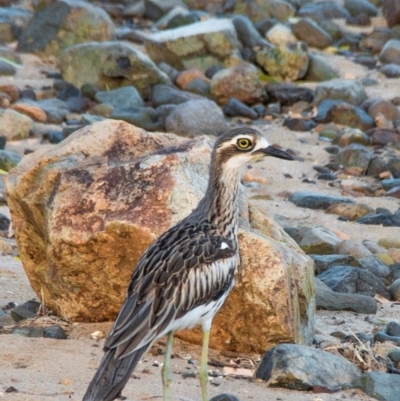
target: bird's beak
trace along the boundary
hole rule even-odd
[[[267,156],[271,156],[283,159],[290,160],[294,160],[293,156],[286,152],[280,149],[271,146],[267,146],[269,147],[260,150],[263,154]]]

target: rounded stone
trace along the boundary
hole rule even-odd
[[[227,104],[230,98],[235,98],[246,104],[254,104],[259,102],[265,95],[265,90],[261,81],[260,80],[260,72],[256,67],[249,63],[241,63],[239,65],[219,71],[213,76],[210,84],[212,97],[218,104],[223,105]]]

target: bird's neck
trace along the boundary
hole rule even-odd
[[[208,188],[204,197],[200,203],[198,209],[212,226],[215,230],[216,234],[233,240],[237,240],[238,212],[239,207],[238,202],[239,195],[238,193],[239,185],[239,171],[235,169],[227,169],[220,166],[216,167],[215,163],[211,163],[210,176]]]

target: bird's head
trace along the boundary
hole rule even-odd
[[[288,160],[293,160],[293,157],[288,153],[280,149],[270,146],[268,142],[258,131],[247,127],[245,128],[238,128],[228,131],[217,138],[214,147],[214,157],[218,164],[230,169],[239,168],[247,163],[254,162],[262,159],[267,156],[271,156]]]

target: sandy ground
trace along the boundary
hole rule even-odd
[[[98,341],[90,338],[91,333],[99,329],[107,332],[111,324],[75,324],[68,340],[33,339],[12,335],[0,335],[0,398],[16,401],[80,400],[101,358],[103,340]],[[380,238],[397,236],[400,229],[374,226],[361,226],[355,223],[338,221],[336,216],[313,210],[298,208],[289,202],[281,193],[304,190],[341,196],[340,186],[330,187],[325,181],[317,181],[316,185],[301,183],[304,177],[315,178],[314,164],[323,165],[329,160],[329,155],[322,149],[327,143],[319,141],[317,133],[296,133],[281,127],[281,120],[269,125],[259,127],[272,143],[296,150],[305,161],[283,162],[269,160],[256,165],[254,169],[268,181],[267,185],[257,190],[269,195],[270,199],[257,202],[283,225],[318,225],[339,230],[356,240],[370,239],[377,242]],[[317,394],[268,388],[265,383],[257,383],[249,379],[223,378],[212,378],[215,383],[209,386],[210,396],[226,392],[236,395],[240,400],[271,401],[332,401],[347,399],[357,401],[373,400],[358,390],[326,394]],[[316,334],[314,338],[324,346],[339,344],[338,340],[329,334],[334,331],[370,333],[379,328],[390,319],[400,320],[400,306],[386,305],[381,306],[376,316],[370,317],[350,312],[317,311]],[[145,356],[124,391],[128,400],[144,400],[157,399],[162,393],[160,372],[163,356],[159,354],[162,347],[162,340]],[[196,378],[183,378],[182,374],[191,371],[196,372],[196,365],[188,364],[189,359],[199,360],[200,348],[176,340],[174,349],[173,370],[173,393],[179,396],[181,400],[200,400],[200,389]],[[0,306],[12,301],[20,303],[36,297],[31,288],[18,258],[10,256],[0,256]],[[361,79],[368,76],[377,80],[379,85],[366,88],[369,96],[390,99],[398,95],[400,79],[386,79],[380,73],[355,64],[348,58],[324,52],[324,56],[340,71],[343,78]],[[20,69],[15,77],[0,78],[0,83],[14,82],[22,89],[30,86],[36,89],[53,84],[51,80],[45,78],[45,71],[56,71],[54,61],[44,62],[34,56],[23,55],[25,68]],[[376,207],[387,207],[393,212],[400,207],[399,199],[366,197],[362,196],[354,200]],[[8,144],[8,148],[14,150],[35,149],[42,145],[39,139],[33,138],[26,141]],[[210,358],[218,359],[222,355],[212,350]],[[374,20],[374,26],[383,26],[382,19],[378,18]],[[12,385],[18,392],[6,392]],[[372,183],[373,179],[361,178],[364,182]],[[290,174],[293,178],[284,178],[284,174]],[[219,369],[210,365],[210,370],[215,371]],[[6,207],[2,207],[0,211],[7,213]],[[303,84],[313,88],[316,84]],[[10,243],[15,244],[11,238]]]

